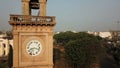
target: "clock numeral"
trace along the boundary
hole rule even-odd
[[[38,42],[36,41],[33,42],[36,44],[38,44]]]

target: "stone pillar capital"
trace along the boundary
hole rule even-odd
[[[18,35],[20,33],[13,31],[13,35]]]
[[[22,0],[22,2],[29,2],[31,0]]]
[[[46,2],[46,0],[39,0],[39,4],[41,2]]]

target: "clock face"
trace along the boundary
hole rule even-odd
[[[36,40],[32,40],[28,42],[26,48],[27,53],[32,56],[36,56],[40,54],[42,49],[42,47],[40,41]]]

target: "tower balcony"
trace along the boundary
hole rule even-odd
[[[56,24],[55,19],[55,17],[53,16],[37,16],[23,15],[10,15],[10,22],[9,20],[10,25],[37,25],[44,26],[42,25],[50,26],[54,26]]]

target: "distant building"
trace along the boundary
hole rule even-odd
[[[93,32],[89,31],[86,33],[92,34],[96,36],[101,36],[99,37],[110,39],[112,43],[113,42],[116,43],[120,43],[120,31],[117,31],[113,30],[115,31],[103,32]]]
[[[86,33],[92,34],[96,36],[99,36],[103,38],[107,38],[112,39],[112,35],[111,32],[93,32],[89,31]]]
[[[8,56],[9,50],[9,45],[13,45],[13,40],[8,40],[6,37],[5,39],[6,35],[7,34],[1,34],[0,37],[0,57],[4,57]]]
[[[113,41],[117,42],[116,43],[120,42],[120,31],[111,31]]]
[[[111,32],[99,32],[99,36],[103,38],[107,38],[112,39],[112,36]]]

